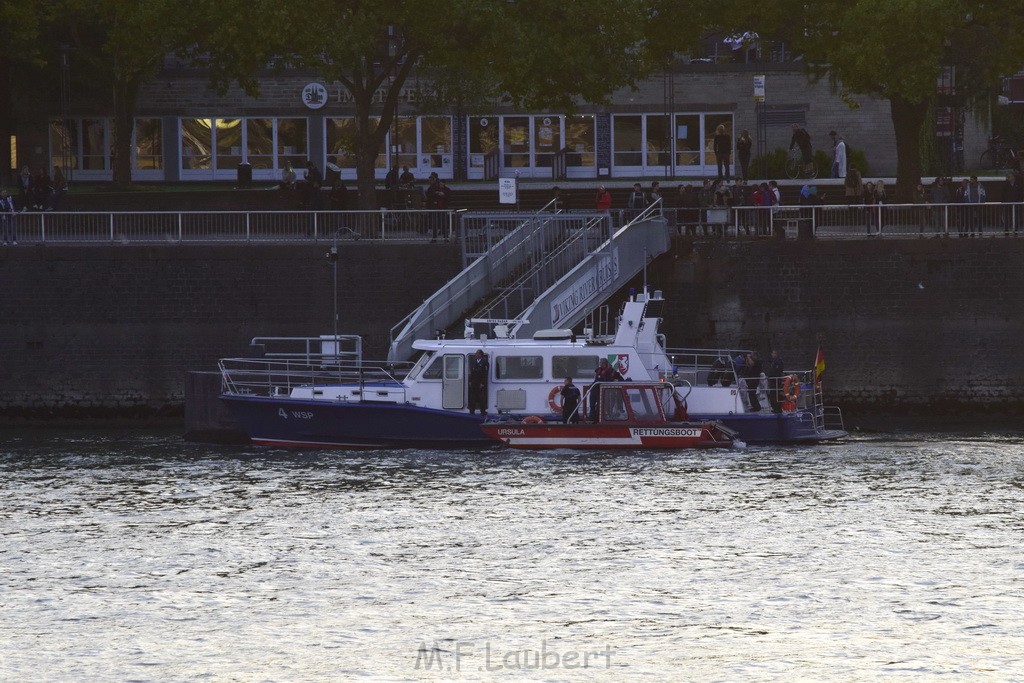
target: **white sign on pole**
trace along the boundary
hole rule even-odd
[[[754,98],[755,102],[765,102],[765,87],[766,79],[764,74],[754,75]]]
[[[517,197],[517,182],[516,178],[499,178],[499,204],[516,204],[518,200]]]

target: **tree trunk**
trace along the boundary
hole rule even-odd
[[[375,168],[378,153],[384,142],[387,127],[380,122],[375,130],[371,128],[370,112],[372,93],[356,96],[356,162],[358,209],[372,210],[377,208]]]
[[[9,171],[13,169],[13,161],[11,157],[9,139],[15,134],[14,127],[12,92],[12,85],[10,61],[5,51],[0,51],[0,173],[0,185],[5,185],[12,182],[13,178],[8,177]]]
[[[131,159],[132,140],[134,129],[134,118],[136,102],[139,87],[136,82],[123,80],[119,78],[115,81],[113,88],[114,108],[113,131],[113,156],[112,160],[113,172],[113,181],[117,187],[124,188],[130,186],[132,166]]]
[[[897,153],[896,200],[901,202],[912,200],[914,190],[921,180],[922,163],[921,159],[920,135],[929,107],[928,99],[918,102],[912,102],[899,97],[891,97],[890,101],[891,107],[891,117],[894,125]]]

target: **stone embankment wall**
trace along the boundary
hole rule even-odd
[[[913,240],[711,242],[694,245],[682,241],[650,267],[648,280],[668,297],[665,330],[672,346],[779,348],[791,368],[810,368],[819,343],[826,353],[826,394],[846,411],[963,414],[1018,414],[1024,406],[1024,359],[1019,346],[1024,334],[1024,239],[928,239]],[[0,417],[41,416],[82,417],[181,414],[188,370],[214,370],[219,357],[248,354],[248,341],[254,336],[313,336],[332,332],[333,270],[324,257],[327,245],[206,246],[54,248],[19,246],[0,253]],[[382,245],[345,243],[338,272],[339,332],[364,335],[369,358],[385,354],[390,328],[460,269],[454,245]]]
[[[1024,411],[1024,360],[1019,346],[1024,333],[1024,240],[1009,238],[969,239],[928,238],[905,240],[707,243],[693,248],[681,243],[659,263],[657,272],[669,300],[665,330],[672,346],[720,346],[758,349],[764,354],[775,345],[791,368],[811,368],[819,344],[826,355],[826,395],[847,412],[893,412],[902,414],[1013,415]]]
[[[325,257],[329,245],[102,247],[71,248],[27,246],[0,250],[0,417],[43,416],[81,417],[180,414],[188,370],[215,370],[219,357],[249,355],[249,340],[257,336],[314,336],[332,333],[334,270]],[[339,333],[363,335],[366,354],[377,359],[386,353],[390,328],[457,272],[462,267],[457,250],[447,245],[379,245],[349,242],[341,244],[338,274]]]

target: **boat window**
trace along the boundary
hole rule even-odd
[[[579,378],[580,377],[593,377],[599,362],[599,356],[582,355],[562,356],[557,355],[552,357],[552,378],[558,380],[567,377]]]
[[[640,390],[630,391],[630,401],[635,420],[646,421],[650,421],[659,419],[660,415],[652,389],[642,389]]]
[[[414,365],[409,371],[408,376],[411,379],[415,379],[425,366],[429,363],[433,356],[432,352],[426,352],[419,357]]]
[[[426,380],[437,380],[442,378],[444,365],[443,364],[443,357],[439,356],[434,359],[434,360],[423,373],[421,379]]]
[[[623,393],[620,387],[603,387],[600,398],[602,417],[602,421],[621,421],[629,419],[623,400]]]
[[[514,380],[529,379],[543,379],[543,356],[498,356],[495,363],[496,367],[495,374],[496,379]]]
[[[444,357],[445,362],[444,367],[444,378],[448,380],[456,380],[461,379],[463,365],[461,356],[449,355]]]

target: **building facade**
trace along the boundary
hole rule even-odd
[[[810,81],[798,63],[689,63],[614,93],[608,105],[581,104],[575,112],[520,111],[498,105],[485,111],[429,113],[418,109],[413,83],[402,92],[397,118],[375,160],[377,177],[382,179],[391,165],[408,166],[418,179],[434,173],[448,180],[481,180],[512,176],[540,179],[694,179],[717,174],[717,160],[711,140],[721,124],[734,140],[744,128],[755,140],[754,156],[789,146],[793,123],[805,125],[816,148],[831,154],[830,129],[842,132],[849,146],[865,153],[871,175],[892,177],[896,171],[896,146],[888,101],[857,96],[854,107],[839,98],[825,81]],[[258,98],[232,87],[223,96],[210,88],[204,72],[168,65],[139,95],[131,161],[135,181],[229,181],[237,179],[240,164],[248,164],[254,181],[276,181],[289,163],[300,172],[309,159],[322,169],[330,160],[340,166],[342,179],[355,179],[354,147],[355,131],[354,107],[345,88],[299,72],[273,72],[262,78]],[[73,181],[104,181],[112,178],[112,112],[73,104],[67,122],[52,114],[45,131],[40,125],[23,130],[19,157],[34,166],[63,166]],[[988,132],[970,116],[962,130],[962,157],[976,160],[985,147]],[[763,101],[755,100],[755,78],[763,76]]]

